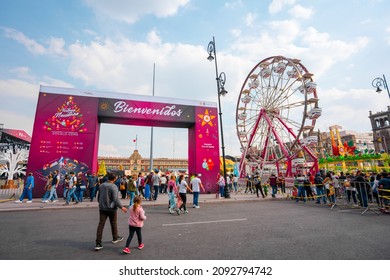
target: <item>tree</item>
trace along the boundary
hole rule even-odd
[[[101,161],[99,164],[98,173],[98,175],[103,175],[104,177],[107,173],[105,163],[105,161]]]
[[[7,174],[7,180],[13,180],[14,175],[16,174],[20,175],[20,174],[24,175],[26,174],[25,170],[26,166],[22,164],[22,163],[28,159],[28,154],[27,150],[21,149],[22,150],[18,150],[15,154],[11,151],[13,150],[8,150],[4,153],[0,155],[0,160],[5,160],[6,162],[7,163],[0,167],[0,175]]]

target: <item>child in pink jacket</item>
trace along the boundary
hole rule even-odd
[[[138,196],[137,195],[134,199],[134,203],[131,208],[129,219],[128,221],[129,225],[129,235],[126,242],[126,246],[123,250],[123,251],[126,255],[131,253],[129,246],[133,237],[135,232],[137,234],[138,242],[139,245],[138,248],[140,250],[144,248],[144,244],[142,242],[142,235],[141,230],[143,226],[144,222],[146,218],[145,213],[141,205],[142,199]]]

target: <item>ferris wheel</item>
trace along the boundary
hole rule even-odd
[[[278,172],[284,170],[286,176],[291,176],[294,172],[294,165],[306,166],[316,173],[318,169],[318,160],[316,154],[310,146],[317,144],[317,136],[313,134],[316,121],[322,114],[322,109],[318,107],[318,98],[316,90],[316,84],[313,80],[312,75],[298,59],[291,59],[280,56],[274,56],[265,59],[258,63],[250,72],[244,82],[239,95],[236,112],[236,122],[237,132],[241,146],[242,157],[240,163],[240,174],[243,175],[245,166],[250,165],[255,166],[262,171],[268,168],[276,168]]]

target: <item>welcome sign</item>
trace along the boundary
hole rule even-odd
[[[124,124],[129,125],[188,128],[188,166],[190,174],[198,173],[202,174],[202,181],[207,192],[215,192],[215,184],[219,168],[219,141],[216,103],[210,102],[176,99],[118,93],[104,92],[41,86],[38,101],[31,143],[27,172],[33,172],[36,180],[36,187],[34,195],[40,196],[44,194],[45,177],[51,172],[58,170],[62,176],[72,171],[76,173],[97,172],[97,162],[100,127],[100,123]]]

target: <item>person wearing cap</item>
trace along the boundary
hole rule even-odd
[[[200,208],[199,205],[198,201],[199,197],[200,189],[201,187],[204,192],[205,190],[201,181],[199,177],[202,175],[200,174],[195,174],[195,177],[190,181],[190,185],[192,189],[193,193],[193,207],[196,208]]]
[[[34,173],[30,172],[27,179],[24,187],[23,192],[19,199],[14,202],[21,203],[22,203],[24,199],[24,198],[27,194],[28,199],[27,203],[32,203],[32,191],[34,187],[34,179],[33,174]]]

